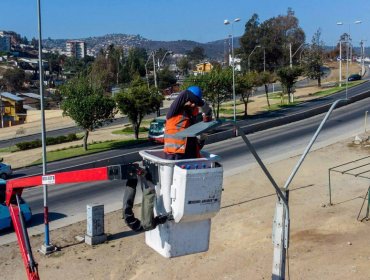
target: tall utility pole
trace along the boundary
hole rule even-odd
[[[292,68],[293,67],[292,62],[293,64],[292,60],[293,58],[301,48],[305,45],[307,45],[306,43],[302,43],[292,55],[292,43],[289,43],[289,47],[290,61],[290,68]]]
[[[3,110],[4,112],[3,108],[2,97],[2,93],[3,87],[1,87],[0,90],[0,112],[1,124],[1,128],[5,127],[4,126],[3,115]]]
[[[239,22],[241,18],[237,18],[230,22],[228,19],[224,20],[224,25],[228,25],[231,24],[231,49],[232,55],[231,59],[232,73],[232,82],[233,100],[233,121],[236,122],[236,102],[235,83],[235,66],[234,47],[234,34],[233,26],[235,22]]]
[[[364,63],[365,55],[365,40],[361,40],[360,44],[361,48],[361,75],[364,75],[365,73],[365,67]]]
[[[39,69],[39,91],[40,95],[41,115],[41,124],[42,146],[42,151],[43,181],[45,176],[47,173],[46,145],[46,134],[45,123],[44,100],[44,82],[43,75],[42,54],[41,17],[41,5],[40,0],[37,0],[38,12],[38,36],[39,34],[38,43],[38,47]],[[45,229],[44,227],[45,236],[44,243],[41,247],[40,252],[46,255],[52,253],[56,248],[50,244],[49,232],[48,205],[48,196],[47,183],[43,184],[44,204],[44,223]]]
[[[155,88],[158,89],[157,81],[156,68],[155,56],[155,52],[153,51],[152,55],[153,61],[153,69],[154,67],[153,71],[154,77]]]
[[[340,39],[339,44],[339,87],[343,86],[342,85],[342,39]]]
[[[349,59],[353,60],[352,59],[352,57],[349,57],[349,52],[350,36],[350,27],[351,23],[348,23],[348,34],[346,34],[346,41],[345,39],[346,45],[346,59],[347,57],[346,66],[346,100],[348,97],[348,77],[349,71],[348,73],[349,65]],[[357,20],[352,23],[356,24],[361,24],[362,22],[361,20]],[[344,25],[344,23],[342,22],[337,22],[337,25]]]

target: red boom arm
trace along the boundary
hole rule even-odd
[[[28,280],[38,280],[39,278],[37,268],[37,264],[32,263],[32,252],[27,249],[27,245],[28,235],[26,229],[22,227],[21,214],[17,204],[15,196],[21,196],[23,189],[35,187],[42,185],[50,185],[87,182],[120,179],[125,179],[125,170],[127,173],[127,167],[133,165],[115,165],[117,166],[112,166],[82,170],[63,172],[41,176],[41,175],[8,180],[6,184],[6,204],[8,207],[14,227],[23,260],[26,269]]]

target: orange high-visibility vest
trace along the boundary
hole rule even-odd
[[[174,135],[190,126],[190,119],[184,111],[183,113],[172,117],[166,120],[165,130],[164,135],[164,152],[172,154],[173,153],[185,154],[186,145],[187,137],[179,137]]]

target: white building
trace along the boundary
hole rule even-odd
[[[0,51],[10,52],[11,48],[11,37],[6,35],[0,35]]]
[[[241,59],[236,57],[234,57],[234,63],[235,71],[241,71]],[[229,55],[229,66],[232,66],[233,62],[232,57],[233,56]]]
[[[66,42],[66,52],[68,57],[74,57],[78,59],[84,58],[86,55],[86,43],[83,41],[75,40],[71,40]]]

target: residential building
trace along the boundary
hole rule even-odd
[[[86,43],[83,41],[75,40],[71,40],[66,42],[66,52],[68,57],[74,57],[78,59],[84,58],[86,55]]]
[[[241,71],[241,59],[237,57],[234,57],[234,63],[235,71]],[[232,66],[233,60],[231,55],[229,55],[229,66]]]
[[[211,63],[207,61],[197,64],[196,65],[196,70],[194,71],[194,75],[207,73],[211,71],[213,67]]]
[[[28,92],[30,93],[17,93],[17,96],[22,98],[23,100],[23,107],[28,106],[27,108],[38,109],[40,108],[41,99],[39,94]]]
[[[3,92],[1,93],[0,94],[0,100],[2,110],[0,112],[1,117],[0,115],[1,124],[0,126],[6,127],[25,123],[27,116],[27,111],[23,106],[23,98],[19,97],[18,96],[8,92]]]
[[[0,51],[6,52],[10,52],[11,48],[11,37],[7,35],[0,35]]]

